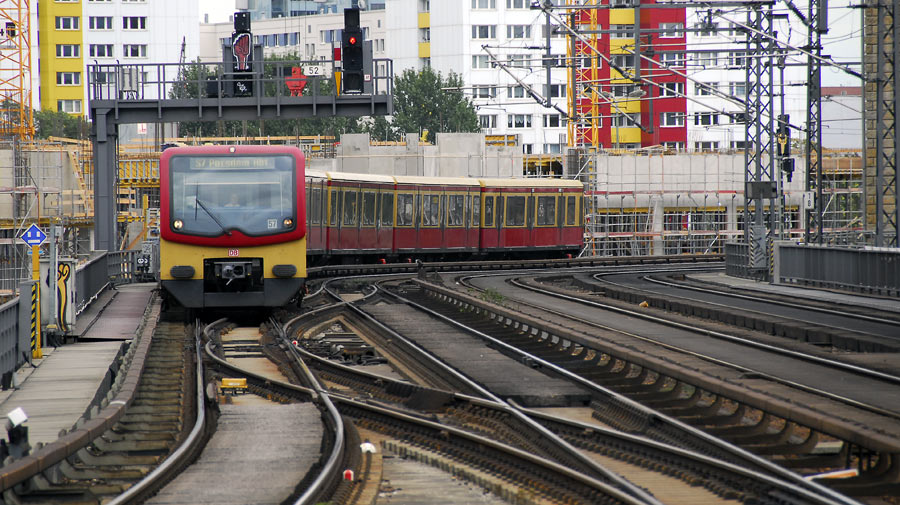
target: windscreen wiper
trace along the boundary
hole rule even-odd
[[[220,228],[227,236],[232,236],[232,232],[225,227],[222,223],[202,202],[199,198],[195,198],[196,203],[209,215]]]

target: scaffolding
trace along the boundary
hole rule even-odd
[[[31,88],[31,41],[30,18],[30,0],[2,0],[0,4],[0,138],[8,140],[30,140],[34,135],[34,129]]]

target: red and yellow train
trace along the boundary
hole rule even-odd
[[[160,162],[161,204],[160,280],[163,288],[182,305],[189,308],[237,307],[277,307],[297,299],[305,281],[307,261],[321,265],[330,262],[456,259],[494,256],[541,257],[577,253],[583,245],[582,212],[583,185],[577,181],[557,179],[490,179],[387,176],[307,171],[301,150],[285,146],[204,146],[167,149]]]

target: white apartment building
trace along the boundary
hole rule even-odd
[[[560,153],[566,145],[566,126],[563,116],[555,109],[542,107],[528,92],[528,86],[544,99],[550,94],[552,103],[566,111],[566,68],[552,69],[550,90],[547,89],[547,75],[542,64],[545,18],[541,11],[529,9],[530,0],[467,0],[459,1],[387,0],[386,7],[388,56],[394,59],[395,74],[407,68],[419,69],[429,65],[444,75],[453,72],[461,75],[469,95],[473,100],[484,132],[492,135],[517,134],[524,154]],[[551,40],[551,53],[560,57],[566,55],[565,36],[557,33]],[[502,69],[498,63],[506,65],[511,75]]]
[[[686,42],[687,52],[684,71],[689,78],[686,91],[688,97],[686,118],[687,132],[686,150],[691,151],[710,151],[744,149],[745,125],[738,117],[746,108],[737,101],[726,98],[722,94],[741,100],[746,100],[747,67],[750,63],[743,34],[736,31],[730,20],[746,25],[746,13],[740,12],[710,19],[708,9],[688,9],[686,11]],[[788,56],[783,70],[784,94],[784,110],[790,117],[791,124],[806,127],[806,67],[796,65],[806,62],[806,57],[795,52]],[[778,68],[773,68],[773,83],[774,114],[781,115],[782,71]],[[776,21],[776,34],[789,33],[788,20]],[[805,31],[799,35],[795,25],[793,41],[797,46],[806,44],[797,37],[806,38]],[[791,133],[795,140],[799,135],[795,130]],[[779,40],[787,38],[780,34]]]
[[[103,82],[114,82],[134,88],[156,78],[152,65],[159,63],[172,63],[173,67],[181,61],[194,61],[199,53],[199,18],[197,2],[176,0],[85,0],[63,3],[44,0],[32,4],[34,12],[32,28],[37,35],[32,40],[41,42],[32,49],[32,69],[41,69],[32,73],[33,90],[37,90],[35,104],[56,109],[59,102],[66,105],[59,110],[86,115],[90,96],[88,66],[96,64],[105,65],[135,65],[135,71],[125,76],[120,75],[113,81],[110,69],[94,77]],[[144,98],[155,98],[156,85],[143,88]]]

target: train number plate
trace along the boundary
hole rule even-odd
[[[240,255],[239,249],[229,249],[228,252],[228,256],[231,257],[239,257]]]

